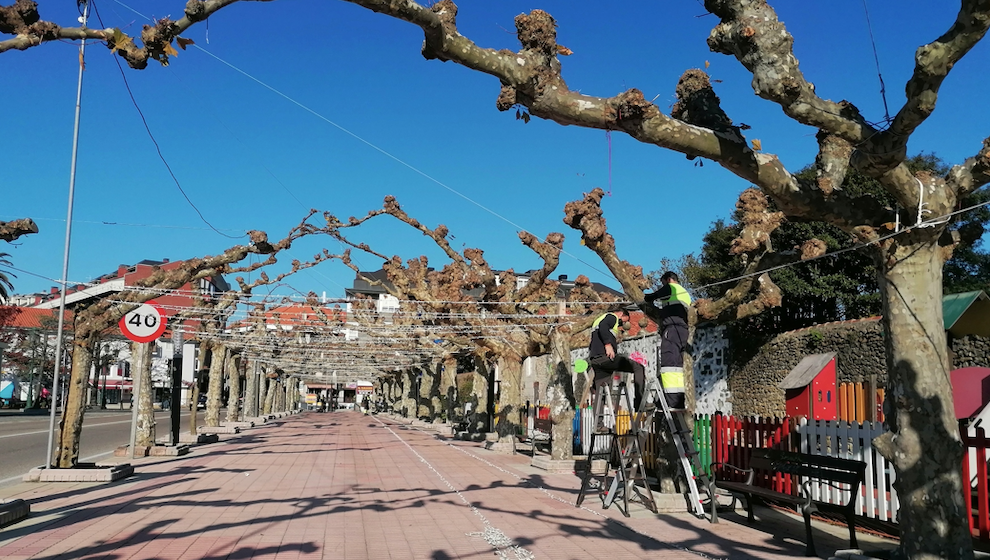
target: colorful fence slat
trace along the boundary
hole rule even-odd
[[[720,479],[745,480],[745,474],[718,466],[725,463],[748,469],[751,450],[755,448],[772,448],[861,460],[867,464],[866,480],[856,501],[857,515],[897,523],[899,506],[897,494],[893,487],[895,476],[893,466],[873,447],[873,440],[885,431],[881,421],[819,421],[802,418],[742,418],[716,414],[695,416],[693,437],[703,465]],[[962,479],[972,481],[963,491],[963,498],[971,507],[970,528],[973,536],[990,543],[990,481],[988,475],[990,441],[984,429],[960,427],[960,433],[967,452],[961,467]],[[663,424],[663,418],[658,416],[655,425],[644,427],[647,434],[643,440],[644,459],[648,468],[656,469],[657,434]],[[778,491],[792,494],[798,492],[798,485],[788,475],[761,473],[756,483]],[[581,451],[587,454],[593,422],[592,409],[581,409],[574,425],[580,432]],[[812,486],[813,497],[828,502],[839,502],[845,499],[840,490],[824,484]],[[630,417],[628,412],[620,411],[616,418],[605,420],[610,427],[618,425],[618,433],[628,433]],[[857,416],[865,415],[873,402],[865,399],[856,403],[853,413]],[[877,392],[877,398],[882,398],[882,390]],[[853,386],[854,394],[860,388]]]

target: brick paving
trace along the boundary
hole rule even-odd
[[[593,495],[579,508],[573,506],[581,481],[572,474],[550,474],[530,468],[527,455],[496,455],[477,443],[446,440],[387,418],[350,412],[296,415],[233,435],[216,444],[196,447],[187,457],[138,459],[135,476],[110,484],[78,483],[27,483],[0,489],[0,498],[21,498],[31,503],[32,517],[0,530],[0,559],[164,560],[169,559],[420,559],[443,560],[458,558],[635,559],[660,556],[670,560],[718,558],[771,560],[804,556],[801,519],[767,509],[757,509],[762,523],[749,527],[739,515],[729,514],[716,526],[685,513],[655,515],[638,506],[627,519],[614,507],[605,510]],[[816,525],[816,545],[825,555],[846,546],[841,529],[825,533]]]

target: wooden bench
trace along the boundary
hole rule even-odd
[[[538,446],[543,445],[550,449],[552,444],[552,429],[553,425],[551,419],[546,419],[534,418],[533,423],[533,429],[526,434],[519,436],[518,439],[521,443],[530,443],[532,446],[533,454],[536,454]]]
[[[734,497],[741,496],[746,498],[749,523],[754,521],[753,500],[765,500],[795,504],[804,516],[807,541],[806,556],[817,556],[811,530],[811,514],[817,511],[840,514],[845,517],[850,537],[850,548],[857,548],[855,529],[855,505],[861,484],[865,483],[866,462],[771,449],[753,449],[748,470],[725,463],[717,463],[713,465],[748,473],[747,481],[735,482],[724,480],[713,480],[715,487],[731,492]],[[799,496],[783,493],[753,485],[757,470],[773,473],[782,473],[792,475],[795,484],[800,484]],[[821,482],[843,490],[842,496],[848,496],[846,504],[826,503],[812,498],[811,484]]]

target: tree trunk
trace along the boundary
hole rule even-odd
[[[475,375],[472,391],[473,406],[471,416],[471,424],[469,430],[474,433],[484,433],[493,431],[491,421],[493,417],[491,413],[493,389],[493,372],[489,371],[487,364],[483,357],[479,355],[475,360],[477,373]]]
[[[418,369],[419,376],[418,403],[416,418],[422,418],[432,422],[435,410],[433,398],[435,394],[434,388],[436,383],[436,376],[431,364],[427,362],[422,364]]]
[[[276,383],[276,400],[275,411],[282,412],[286,411],[286,407],[288,384],[288,380],[284,380],[280,378]]]
[[[457,358],[453,355],[446,355],[441,365],[440,388],[443,414],[447,422],[453,422],[455,415],[455,408],[457,404],[457,388],[456,384],[457,364]]]
[[[392,392],[390,398],[390,403],[394,414],[403,415],[403,401],[404,373],[402,372],[393,374],[392,379]]]
[[[132,380],[139,385],[139,394],[132,396],[132,405],[138,408],[135,447],[151,447],[155,445],[156,436],[155,421],[152,396],[154,391],[152,380],[152,350],[153,342],[145,343],[132,342],[131,346],[132,356]]]
[[[417,392],[417,372],[414,368],[403,372],[402,400],[401,403],[402,415],[407,418],[416,419],[418,397]]]
[[[888,386],[884,406],[889,432],[876,439],[876,448],[895,466],[896,478],[894,484],[900,504],[899,519],[901,528],[900,557],[916,560],[941,558],[952,559],[972,559],[973,555],[967,520],[969,509],[963,500],[961,469],[963,451],[954,410],[942,310],[942,257],[936,242],[923,239],[924,231],[910,233],[898,239],[900,244],[882,248],[878,264],[880,286],[883,294],[883,314],[888,372]]]
[[[259,375],[260,365],[257,361],[252,360],[249,368],[251,372],[246,374],[244,405],[244,414],[245,418],[253,418],[258,416]]]
[[[552,424],[551,460],[568,460],[573,458],[573,422],[575,409],[573,379],[570,354],[571,350],[568,333],[556,328],[551,331],[550,336],[551,363],[552,371],[547,392],[548,402]]]
[[[298,385],[297,387],[298,380],[295,378],[289,378],[285,384],[285,395],[282,409],[286,412],[294,410],[296,401],[298,394]]]
[[[276,383],[276,379],[272,378],[268,378],[267,387],[264,404],[263,413],[266,416],[272,413],[275,399]]]
[[[204,425],[208,427],[219,427],[220,421],[219,422],[223,387],[224,387],[224,366],[227,359],[228,352],[225,346],[218,344],[214,344],[211,349],[212,354],[209,372],[209,380]]]
[[[227,409],[227,422],[236,422],[240,420],[240,372],[241,356],[237,355],[230,358],[227,362],[227,372],[229,391]]]
[[[203,366],[209,353],[211,345],[206,341],[200,343],[198,351],[198,368],[194,375],[190,405],[191,411],[189,425],[191,435],[198,435],[198,408],[200,392],[200,385],[203,373]]]
[[[522,358],[515,354],[507,356],[499,356],[498,361],[500,378],[499,395],[499,409],[496,415],[496,428],[499,438],[499,451],[505,453],[514,452],[516,439],[519,428],[519,412],[522,408],[521,386],[522,368]]]
[[[73,468],[78,461],[79,448],[85,408],[84,403],[86,384],[93,360],[93,352],[94,338],[85,336],[73,339],[72,364],[70,378],[66,388],[67,394],[63,411],[58,442],[52,464],[57,468]],[[55,373],[53,384],[59,383],[61,364],[60,356],[55,356]],[[53,401],[50,406],[56,407],[57,403]],[[77,333],[81,326],[76,325]]]
[[[424,384],[428,385],[428,391],[424,403],[429,409],[428,415],[431,421],[435,422],[439,421],[446,416],[443,404],[445,390],[443,384],[443,365],[442,361],[435,361],[430,363],[424,364]]]
[[[390,375],[382,379],[382,393],[384,402],[387,407],[393,407],[394,403],[393,395],[394,387],[394,375]]]

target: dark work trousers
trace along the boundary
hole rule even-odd
[[[661,339],[659,351],[659,367],[683,367],[683,353],[687,346],[688,334],[688,326],[680,317],[665,317],[661,323]]]
[[[626,356],[617,354],[612,360],[605,355],[591,358],[589,362],[594,371],[594,387],[596,396],[600,386],[611,383],[613,373],[617,371],[633,373],[633,379],[636,389],[634,403],[634,407],[638,409],[640,400],[645,386],[645,369],[643,365],[630,359]]]

